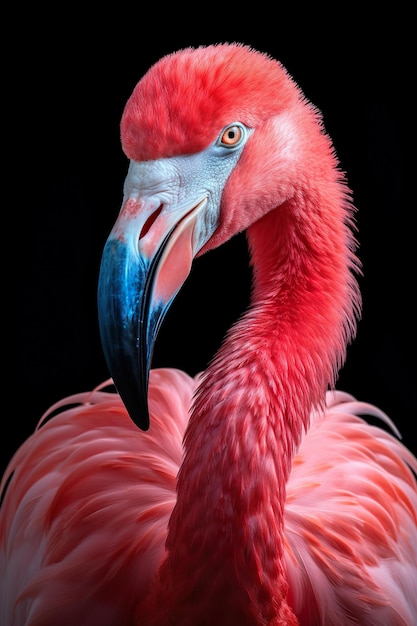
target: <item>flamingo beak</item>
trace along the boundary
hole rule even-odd
[[[195,228],[199,217],[206,207],[208,198],[200,197],[195,203],[168,210],[160,203],[143,197],[126,198],[103,252],[98,285],[98,307],[100,331],[103,350],[111,376],[131,418],[140,429],[145,430],[149,429],[148,382],[154,344],[166,312],[189,273],[195,252]]]
[[[244,142],[234,151],[219,145],[217,139],[203,151],[192,154],[141,162],[131,160],[124,186],[124,198],[121,210],[103,250],[98,287],[98,314],[102,346],[111,377],[133,421],[143,430],[149,429],[148,384],[154,344],[166,312],[188,275],[194,258],[204,247],[218,228],[221,202],[224,187],[239,158]]]

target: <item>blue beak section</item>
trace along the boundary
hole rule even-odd
[[[153,286],[157,267],[166,242],[169,237],[169,233],[154,257],[150,260],[133,251],[127,243],[110,236],[105,246],[102,257],[98,288],[98,313],[102,347],[110,374],[131,418],[138,427],[145,431],[149,429],[148,392],[148,382],[154,343],[165,314],[171,302],[158,302],[153,299]]]

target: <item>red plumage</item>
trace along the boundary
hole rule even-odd
[[[179,370],[151,370],[149,385],[150,430],[142,433],[132,422],[119,395],[100,389],[64,400],[50,410],[68,408],[42,424],[15,454],[3,478],[4,500],[0,515],[1,617],[5,626],[85,624],[92,626],[140,624],[211,625],[414,626],[417,612],[417,459],[396,439],[395,427],[380,410],[332,389],[346,355],[346,346],[355,334],[361,303],[355,276],[358,266],[351,194],[318,111],[310,104],[279,62],[239,44],[187,49],[163,58],[140,80],[126,106],[121,123],[123,147],[132,164],[115,238],[123,241],[125,223],[137,222],[134,238],[140,251],[154,252],[156,240],[173,221],[169,206],[185,208],[155,271],[164,278],[154,293],[161,294],[175,281],[166,264],[181,262],[179,251],[195,257],[246,229],[253,271],[251,306],[230,330],[208,369],[194,380]],[[233,154],[222,140],[225,129],[230,129],[240,151],[217,197],[210,184],[198,186],[212,166]],[[385,421],[395,434],[366,422],[361,416],[368,414]],[[190,180],[186,173],[201,162],[205,164]],[[178,185],[180,201],[175,205],[169,194]],[[197,199],[187,205],[189,188]]]

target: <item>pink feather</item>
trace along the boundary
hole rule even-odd
[[[239,44],[186,49],[163,58],[138,82],[126,106],[121,123],[123,149],[134,161],[153,161],[204,152],[226,125],[238,122],[253,131],[222,192],[217,227],[198,255],[219,245],[245,229],[254,273],[250,307],[230,330],[208,369],[195,379],[176,369],[152,369],[149,384],[150,431],[140,432],[132,422],[118,394],[107,390],[110,380],[93,391],[69,397],[51,407],[32,436],[14,454],[1,483],[4,499],[0,514],[1,626],[126,626],[131,625],[290,626],[416,626],[417,615],[417,460],[398,439],[394,423],[380,410],[333,389],[349,343],[354,337],[362,303],[355,276],[359,270],[352,198],[319,112],[309,103],[283,67],[271,58]],[[162,213],[160,206],[140,233],[150,232]],[[365,415],[381,419],[381,428],[365,421]],[[135,198],[130,205],[133,216],[143,205]]]

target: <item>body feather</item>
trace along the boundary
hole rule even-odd
[[[187,423],[188,410],[199,381],[177,370],[152,370],[149,392],[153,429],[147,433],[137,432],[117,394],[104,390],[112,381],[89,393],[72,396],[51,407],[50,412],[62,411],[42,424],[17,453],[8,466],[21,490],[10,491],[5,501],[0,532],[9,539],[2,547],[2,563],[13,564],[1,572],[2,583],[9,590],[7,602],[1,606],[1,624],[27,624],[33,626],[72,626],[76,623],[116,626],[133,624],[136,613],[140,624],[152,624],[152,619],[141,606],[164,558],[168,524],[176,499],[176,479],[182,460],[182,442]],[[417,612],[417,583],[414,567],[417,544],[417,498],[413,471],[417,473],[417,461],[393,434],[367,423],[359,414],[385,418],[376,407],[359,402],[342,392],[327,393],[325,414],[312,413],[312,426],[303,437],[288,480],[285,513],[285,561],[290,590],[290,603],[301,625],[411,625]],[[338,618],[342,609],[351,615],[350,621]],[[61,442],[64,431],[66,444],[64,451]],[[9,478],[4,475],[2,489]],[[386,597],[395,598],[390,605]]]

